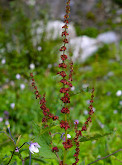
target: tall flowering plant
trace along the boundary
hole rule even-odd
[[[49,120],[58,120],[60,124],[60,128],[64,130],[64,133],[62,134],[64,142],[62,144],[64,148],[64,151],[63,160],[60,160],[59,158],[59,165],[65,165],[66,163],[66,157],[67,153],[71,147],[76,146],[74,155],[73,155],[75,159],[74,163],[72,163],[72,165],[76,165],[79,161],[79,156],[80,148],[79,150],[80,142],[79,137],[82,137],[82,132],[87,130],[88,123],[92,121],[91,118],[94,112],[93,109],[93,103],[94,91],[94,87],[92,90],[91,95],[90,106],[88,107],[89,109],[89,116],[86,121],[82,127],[82,128],[80,131],[78,128],[79,121],[77,120],[74,121],[74,126],[75,134],[74,138],[71,139],[69,134],[70,125],[67,119],[70,114],[70,110],[69,106],[70,102],[70,92],[72,85],[72,81],[73,81],[72,77],[73,71],[73,63],[74,62],[70,61],[69,65],[70,70],[69,73],[66,73],[66,70],[68,66],[67,62],[68,56],[66,53],[67,48],[66,46],[68,43],[69,42],[67,36],[69,35],[68,30],[68,25],[69,21],[68,21],[70,10],[70,0],[67,0],[66,5],[66,13],[64,16],[64,26],[62,27],[63,31],[61,35],[62,36],[63,44],[59,50],[60,50],[61,54],[61,63],[59,63],[59,65],[60,71],[56,74],[60,75],[61,79],[60,82],[62,85],[60,92],[62,95],[63,96],[59,99],[63,102],[63,105],[61,109],[61,113],[64,115],[64,119],[60,121],[60,117],[55,115],[51,113],[50,112],[49,108],[47,108],[46,103],[45,95],[44,94],[42,98],[41,95],[40,95],[34,80],[33,73],[30,74],[30,75],[32,79],[32,85],[35,91],[36,99],[39,98],[40,100],[40,107],[42,111],[44,118],[43,116],[42,121],[44,125],[44,127],[49,127],[49,125],[47,124]],[[58,154],[59,150],[57,146],[53,146],[51,151],[55,153],[57,157],[59,157]],[[51,135],[51,132],[48,133]]]

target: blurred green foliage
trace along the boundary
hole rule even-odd
[[[0,117],[4,119],[0,123],[0,130],[6,130],[4,112],[9,111],[9,123],[10,121],[12,135],[17,139],[19,135],[22,135],[19,145],[21,146],[28,139],[37,141],[41,145],[43,150],[37,155],[38,160],[38,164],[56,165],[57,161],[50,159],[42,160],[45,155],[51,156],[51,151],[46,148],[47,143],[48,135],[44,133],[45,139],[41,137],[40,131],[43,131],[41,123],[42,117],[39,101],[35,99],[34,91],[31,87],[31,82],[29,76],[31,71],[30,64],[35,64],[35,70],[34,68],[36,82],[41,95],[46,93],[47,105],[52,113],[54,113],[62,119],[62,115],[60,111],[62,106],[60,99],[61,95],[59,91],[61,84],[59,84],[60,78],[56,75],[57,71],[56,66],[58,62],[58,56],[57,56],[59,48],[60,40],[52,41],[47,41],[44,39],[45,33],[40,36],[41,40],[35,46],[33,43],[32,25],[36,18],[29,17],[22,9],[20,5],[16,6],[16,4],[12,3],[9,10],[4,14],[2,14],[0,28],[0,62],[5,58],[6,63],[1,63],[0,68]],[[83,64],[74,63],[73,85],[75,88],[71,93],[71,114],[68,120],[72,124],[72,128],[74,127],[73,122],[77,118],[80,122],[80,128],[85,121],[88,115],[88,104],[90,97],[90,90],[94,85],[95,89],[95,99],[94,106],[95,114],[94,112],[93,122],[89,125],[88,130],[83,136],[91,136],[95,134],[103,134],[110,131],[114,132],[110,136],[101,138],[97,141],[95,140],[83,142],[80,147],[80,163],[85,165],[97,159],[97,158],[105,156],[119,149],[121,143],[121,139],[120,135],[122,131],[121,122],[122,95],[117,96],[117,91],[122,90],[121,81],[122,83],[122,67],[121,67],[122,41],[119,44],[119,49],[113,44],[105,45],[101,48]],[[0,164],[6,164],[10,158],[12,145],[7,137],[0,133]],[[114,156],[112,156],[105,160],[99,161],[97,165],[118,165],[122,164],[117,160],[121,160],[121,154],[119,153]],[[91,37],[96,37],[99,32],[96,28],[88,28],[82,31],[79,26],[76,26],[77,35],[87,35]],[[68,165],[74,160],[73,155],[75,151],[75,147],[73,147],[68,155]],[[54,138],[54,146],[59,139],[60,156],[62,154],[60,134],[56,134]],[[18,155],[14,156],[12,164],[21,164]],[[24,157],[28,155],[28,146],[25,144],[23,155]],[[43,16],[47,14],[43,13],[40,15],[39,20],[43,18],[46,25],[47,19]],[[55,133],[56,123],[51,127],[51,131]],[[39,126],[40,132],[36,131],[35,123]],[[69,129],[69,133],[73,137],[74,133]],[[56,130],[61,133],[64,131],[59,128]],[[117,61],[116,54],[120,57],[120,61]],[[20,79],[15,78],[17,74],[20,74]],[[15,103],[15,107],[11,107],[11,103]],[[38,134],[34,140],[34,133]],[[36,164],[37,160],[33,160],[33,164]],[[0,13],[3,13],[2,8],[0,8]],[[40,52],[38,49],[39,45],[41,48]],[[24,86],[23,90],[21,87],[22,83]],[[52,158],[55,157],[52,153]],[[45,148],[45,152],[42,152]],[[28,164],[27,160],[26,164]]]
[[[99,33],[99,30],[97,28],[93,27],[89,27],[85,29],[83,29],[78,25],[74,26],[76,27],[76,34],[79,36],[86,35],[90,37],[96,38]]]

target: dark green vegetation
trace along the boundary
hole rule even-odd
[[[62,84],[59,84],[60,78],[56,74],[58,70],[56,64],[58,64],[58,53],[60,40],[56,41],[45,41],[43,38],[45,33],[41,36],[42,40],[35,46],[33,47],[31,30],[32,20],[18,8],[17,9],[16,14],[12,12],[3,16],[2,19],[3,24],[0,24],[0,62],[4,59],[6,60],[6,64],[0,64],[0,117],[4,117],[4,111],[8,111],[10,116],[9,120],[12,134],[16,140],[21,134],[20,146],[26,141],[30,141],[34,138],[33,134],[37,135],[35,140],[42,146],[41,150],[39,154],[34,154],[42,161],[37,164],[43,164],[44,162],[48,165],[56,165],[55,160],[45,159],[42,158],[55,158],[55,155],[48,149],[48,134],[44,133],[41,126],[42,115],[38,99],[36,101],[31,85],[29,75],[31,71],[29,67],[31,63],[35,64],[34,74],[41,95],[46,93],[47,105],[50,109],[50,111],[63,118],[60,112],[61,108],[61,102],[59,99],[62,95],[58,92]],[[120,42],[118,48],[113,44],[109,45],[105,45],[99,50],[83,64],[74,63],[73,85],[76,89],[71,92],[71,114],[69,120],[72,124],[75,119],[77,119],[81,122],[80,127],[85,122],[87,115],[88,100],[90,99],[90,88],[95,87],[95,100],[94,104],[95,112],[93,116],[92,122],[87,131],[83,136],[94,136],[94,134],[102,134],[112,132],[111,135],[95,140],[81,142],[80,153],[80,159],[81,165],[86,165],[100,157],[103,157],[119,149],[121,144],[121,139],[120,135],[122,131],[121,122],[122,96],[117,96],[117,91],[122,90],[122,62],[121,64],[122,56],[122,42]],[[5,163],[11,155],[12,148],[12,144],[5,134],[0,133],[0,161],[1,165]],[[117,153],[117,154],[97,163],[97,165],[120,165],[121,153]],[[79,34],[86,34],[94,38],[100,32],[94,28],[87,28],[84,32],[80,31],[79,27],[75,27]],[[68,155],[69,159],[67,164],[71,164],[74,159],[73,155],[74,151],[74,147]],[[0,130],[6,130],[5,119],[0,123]],[[17,156],[14,156],[12,164],[21,164],[21,163]],[[61,132],[61,129],[56,127],[54,123],[51,128],[53,132]],[[22,153],[23,157],[28,156],[28,146],[22,147],[25,151]],[[60,139],[60,135],[55,135],[55,145]],[[120,61],[116,61],[116,53],[120,57]],[[16,79],[17,74],[21,75],[21,79]],[[22,84],[25,84],[25,89],[21,90]],[[11,108],[11,103],[15,103],[15,107]],[[33,160],[33,164],[36,164],[37,160]],[[42,50],[37,50],[40,45]],[[73,131],[68,133],[73,136]],[[39,15],[42,19],[43,13]],[[61,148],[61,142],[58,147]],[[14,10],[16,6],[12,6]],[[10,13],[10,18],[7,17]],[[36,126],[37,123],[40,129]],[[28,161],[25,163],[29,164]],[[61,155],[60,151],[59,155]]]

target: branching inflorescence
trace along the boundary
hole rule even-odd
[[[41,95],[40,95],[38,90],[37,89],[37,85],[36,87],[35,80],[32,72],[30,75],[32,79],[32,85],[35,91],[35,93],[36,99],[40,99],[40,104],[41,106],[40,107],[44,116],[42,119],[42,123],[43,122],[45,127],[49,126],[47,124],[47,123],[49,119],[56,120],[58,119],[58,116],[56,116],[49,112],[51,111],[46,107],[46,104],[45,93],[41,99]]]
[[[76,148],[75,149],[74,158],[75,156],[75,162],[71,165],[75,165],[79,162],[79,158],[78,158],[80,150],[79,148],[80,144],[79,137],[83,136],[82,135],[82,132],[87,130],[88,123],[92,121],[91,118],[92,114],[94,113],[93,108],[93,102],[94,92],[94,88],[92,89],[91,96],[90,104],[88,108],[89,110],[89,115],[83,126],[81,130],[78,130],[79,121],[77,120],[74,121],[75,138],[69,139],[67,135],[69,135],[67,132],[70,127],[70,125],[67,120],[67,118],[70,113],[69,105],[70,101],[70,96],[69,91],[70,93],[70,88],[72,87],[72,83],[70,83],[74,80],[72,79],[73,69],[73,63],[71,60],[69,64],[70,68],[69,76],[68,74],[67,76],[66,70],[67,66],[66,61],[68,58],[68,57],[66,54],[67,47],[65,46],[69,43],[68,42],[67,36],[70,34],[66,31],[68,30],[68,25],[69,21],[68,21],[70,10],[70,0],[67,0],[66,7],[66,13],[64,16],[64,26],[62,27],[64,31],[63,31],[61,35],[63,40],[63,47],[62,45],[60,49],[61,55],[61,63],[59,63],[59,68],[62,69],[62,70],[57,73],[57,74],[61,76],[62,78],[60,81],[61,84],[62,82],[62,88],[60,89],[60,93],[64,95],[59,99],[63,102],[63,106],[61,110],[61,113],[64,114],[64,120],[61,120],[60,122],[60,118],[57,116],[56,116],[49,112],[51,111],[46,107],[46,104],[45,93],[42,98],[37,89],[37,85],[36,87],[35,82],[32,72],[30,75],[32,79],[32,85],[35,91],[36,100],[37,99],[41,100],[40,101],[40,107],[44,116],[43,115],[42,122],[44,125],[44,127],[48,127],[48,122],[51,118],[53,121],[58,119],[60,123],[60,128],[63,129],[64,129],[65,133],[63,133],[64,137],[64,142],[62,143],[64,148],[64,153],[63,160],[60,161],[59,157],[57,154],[58,151],[59,153],[59,150],[57,146],[55,146],[52,148],[52,152],[56,153],[56,157],[57,156],[59,160],[59,165],[66,165],[66,156],[68,149],[70,149],[75,143]],[[50,135],[52,134],[50,133],[49,133]]]

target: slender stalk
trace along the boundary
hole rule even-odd
[[[7,165],[9,165],[14,155],[15,149],[14,149],[12,153],[11,157]]]
[[[26,164],[25,163],[25,160],[22,160],[22,165]]]
[[[65,165],[67,152],[67,149],[65,149],[64,152],[63,165]]]
[[[24,142],[22,145],[23,146],[21,146],[17,149],[21,149],[26,143],[28,144],[28,142]]]
[[[61,161],[56,151],[55,153],[60,163],[60,161]]]
[[[8,129],[10,136],[14,143],[15,145],[16,143],[13,137],[12,136],[10,129],[10,127],[8,127]]]
[[[120,151],[122,151],[122,149],[120,149],[111,154],[101,158],[94,161],[88,164],[89,165],[99,161],[100,160],[106,159],[106,158],[110,157],[110,156],[115,154],[116,153]]]
[[[31,151],[29,154],[29,165],[31,165]]]

